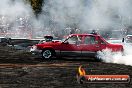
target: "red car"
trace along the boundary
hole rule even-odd
[[[123,51],[123,46],[119,44],[111,44],[107,42],[106,41],[106,40],[99,35],[97,34],[71,34],[61,41],[54,41],[44,42],[40,44],[37,44],[33,46],[31,52],[35,54],[38,53],[40,53],[43,59],[51,59],[53,57],[70,57],[74,56],[79,57],[84,57],[82,56],[87,57],[93,56],[95,57],[97,53],[97,51],[100,51],[107,48],[111,49],[114,52]]]

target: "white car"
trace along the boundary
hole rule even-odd
[[[132,43],[132,35],[127,35],[125,38],[125,42],[128,43]]]

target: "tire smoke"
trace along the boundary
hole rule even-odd
[[[125,44],[124,47],[124,54],[123,56],[121,52],[114,53],[110,51],[112,50],[106,49],[102,51],[99,51],[98,53],[98,57],[102,59],[104,62],[111,63],[116,63],[120,64],[131,65],[132,67],[132,57],[131,59],[132,55],[132,51],[131,53],[132,47],[132,46],[128,44]]]

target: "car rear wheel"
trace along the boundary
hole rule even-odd
[[[101,57],[96,53],[95,56],[95,60],[98,62],[102,62],[103,61]]]
[[[53,52],[50,50],[43,50],[42,53],[42,58],[45,60],[50,60],[53,56]]]

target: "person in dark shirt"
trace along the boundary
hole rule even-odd
[[[97,31],[96,30],[92,30],[91,34],[93,34],[97,35]]]
[[[48,42],[52,41],[53,39],[53,37],[49,35],[45,35],[47,36],[44,36],[45,41]]]

